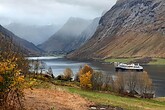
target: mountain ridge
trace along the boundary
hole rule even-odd
[[[47,38],[45,37],[53,35],[55,31],[56,32],[58,29],[59,28],[55,25],[40,25],[42,26],[38,25],[29,25],[18,23],[11,23],[8,25],[4,25],[5,28],[13,32],[13,33],[21,38],[25,39],[30,42],[32,42],[36,45],[41,43],[45,41]]]
[[[91,20],[87,20],[79,18],[73,18],[73,17],[71,18],[65,23],[61,29],[60,29],[46,41],[43,43],[37,46],[40,48],[48,52],[49,53],[58,53],[56,54],[60,53],[64,54],[69,52],[73,50],[72,49],[70,46],[71,43],[74,42],[84,29],[90,24]]]
[[[26,55],[29,56],[34,55],[38,55],[43,51],[41,49],[37,48],[34,44],[23,39],[18,37],[19,36],[13,35],[15,34],[5,28],[1,25],[0,26],[0,32],[3,36],[4,37],[7,39],[9,39],[13,40],[13,44],[14,43],[18,46],[19,46],[24,50],[25,50]]]
[[[118,0],[114,6],[102,17],[101,18],[97,30],[91,39],[83,46],[79,49],[67,55],[68,58],[77,59],[103,59],[111,57],[165,57],[165,49],[163,48],[165,45],[165,15],[162,13],[165,13],[165,1],[161,0],[127,0],[121,1],[123,0]]]

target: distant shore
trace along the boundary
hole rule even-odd
[[[108,63],[118,62],[127,63],[138,63],[142,65],[165,65],[165,58],[155,58],[148,57],[144,58],[108,58],[103,60],[103,62]]]

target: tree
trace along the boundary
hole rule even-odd
[[[64,72],[64,80],[68,80],[67,81],[72,79],[73,75],[73,71],[69,68],[66,68]]]
[[[103,77],[104,75],[100,72],[93,72],[91,80],[92,84],[92,89],[95,90],[101,90],[103,83],[103,79],[104,81]]]
[[[92,87],[92,82],[91,81],[92,75],[90,71],[89,71],[86,73],[81,75],[80,78],[80,84],[81,88],[86,89],[91,89]]]
[[[38,59],[37,59],[34,64],[34,68],[35,74],[38,74],[39,68],[40,63]]]
[[[139,73],[129,72],[127,73],[126,74],[126,78],[125,76],[127,85],[128,88],[128,91],[131,93],[134,93],[136,90],[138,83],[138,75],[137,74]],[[135,94],[131,94],[133,95]]]
[[[79,72],[80,86],[84,89],[91,89],[92,88],[92,84],[91,80],[92,78],[93,70],[90,66],[86,65],[85,65]]]
[[[48,71],[48,75],[49,73],[52,77],[53,79],[54,77],[53,72],[51,67],[49,67]]]
[[[123,73],[118,73],[116,74],[115,83],[115,90],[120,93],[124,93],[126,87],[126,83],[125,76]]]
[[[153,94],[153,86],[152,81],[149,76],[147,72],[142,72],[144,73],[140,73],[138,77],[138,87],[141,95],[146,94]]]
[[[111,75],[107,74],[105,76],[105,80],[103,86],[103,90],[109,91],[107,90],[113,91],[114,89],[114,81]]]

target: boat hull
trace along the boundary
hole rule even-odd
[[[136,68],[132,69],[130,68],[126,69],[128,68],[115,67],[115,70],[116,72],[121,71],[130,71],[143,72],[143,69],[138,69],[140,68],[134,69]]]

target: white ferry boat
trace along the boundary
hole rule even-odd
[[[143,71],[143,67],[138,64],[137,65],[135,64],[131,64],[119,63],[115,63],[115,70],[117,71],[122,70],[120,71],[130,70],[139,71]]]

